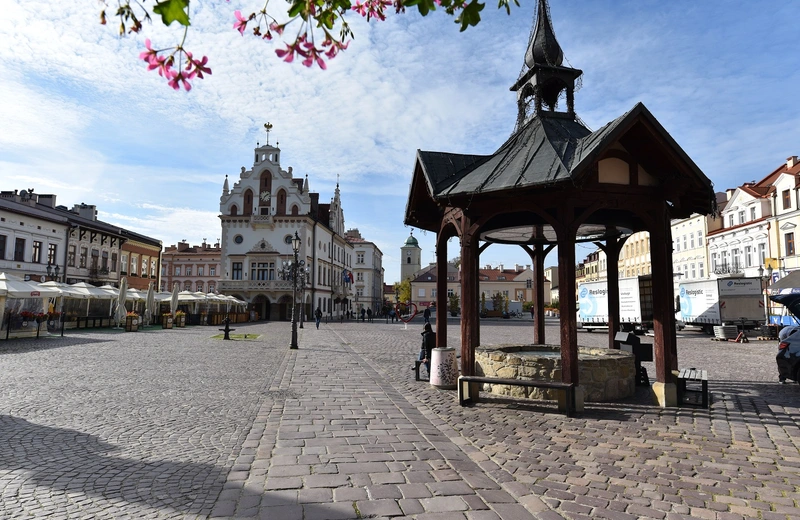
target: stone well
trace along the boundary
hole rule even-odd
[[[476,348],[476,374],[491,377],[538,380],[550,380],[561,381],[561,364],[560,347],[547,345],[494,345]],[[635,391],[635,365],[633,355],[625,351],[600,348],[579,347],[578,355],[579,383],[583,390],[584,400],[596,402],[617,400],[632,396]],[[559,391],[546,389],[484,384],[484,390],[499,395],[536,399],[557,400]]]

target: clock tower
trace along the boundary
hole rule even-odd
[[[416,238],[413,235],[413,230],[401,248],[401,280],[410,279],[417,272],[421,269],[421,249]]]

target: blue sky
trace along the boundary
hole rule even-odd
[[[370,24],[351,16],[356,40],[323,71],[281,62],[274,54],[275,46],[233,31],[233,10],[260,10],[259,1],[193,1],[193,25],[187,45],[196,54],[208,54],[213,75],[195,83],[191,93],[176,92],[138,60],[145,36],[117,38],[113,26],[98,25],[99,3],[13,0],[3,3],[0,38],[0,188],[56,193],[60,204],[97,204],[100,218],[173,244],[184,238],[194,244],[219,238],[219,198],[226,173],[236,178],[241,166],[252,166],[252,148],[264,140],[263,123],[272,122],[271,142],[280,142],[283,168],[292,166],[295,177],[308,174],[311,189],[328,201],[339,175],[347,227],[356,227],[383,250],[387,283],[399,279],[399,249],[411,230],[401,223],[417,149],[480,154],[493,152],[512,132],[516,116],[515,95],[508,90],[519,74],[536,3],[528,0],[508,16],[488,1],[480,24],[460,34],[454,21],[439,11],[424,18],[412,11]],[[800,49],[794,26],[800,17],[800,1],[764,1],[549,0],[554,28],[569,64],[584,71],[582,88],[576,95],[576,113],[594,130],[642,101],[721,191],[764,176],[791,155],[799,155]],[[512,246],[493,246],[482,253],[481,264],[528,264],[527,254]],[[144,29],[156,47],[174,44],[180,35],[155,23]],[[423,263],[433,261],[433,234],[414,231],[423,249]],[[580,260],[590,251],[585,246],[575,253]]]

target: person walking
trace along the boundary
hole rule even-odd
[[[532,320],[535,320],[535,309],[533,305],[530,307],[530,311]]]
[[[430,320],[431,314],[430,307],[426,307],[423,313],[424,323],[430,325]]]
[[[373,313],[371,308],[368,308],[366,312],[367,312],[367,321],[370,323],[372,323],[373,319]]]
[[[319,329],[320,323],[322,316],[322,312],[320,308],[318,307],[314,315],[315,315],[316,323],[316,328]]]
[[[366,315],[366,311],[365,308],[361,308],[360,313],[362,323],[365,322]]]

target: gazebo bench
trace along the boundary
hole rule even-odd
[[[469,394],[469,390],[466,388],[469,383],[484,383],[496,385],[503,385],[529,387],[563,390],[566,394],[566,415],[569,417],[573,416],[575,409],[575,385],[571,383],[567,383],[555,381],[527,380],[504,378],[497,378],[482,376],[471,376],[461,375],[458,380],[458,392],[459,404],[463,406],[474,403],[477,396],[477,392],[475,398]]]
[[[677,396],[679,405],[683,405],[696,406],[709,409],[708,377],[706,370],[691,368],[679,370],[677,382]],[[694,383],[695,388],[687,388],[687,382]],[[699,399],[692,399],[692,395],[699,395]],[[699,383],[700,387],[698,390],[696,386]]]

